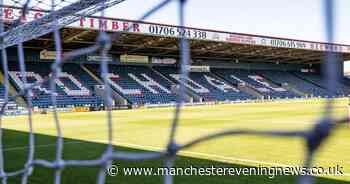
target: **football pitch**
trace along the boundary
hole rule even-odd
[[[176,136],[177,143],[186,143],[198,137],[223,130],[234,129],[269,130],[297,130],[310,128],[320,116],[323,111],[324,102],[320,100],[295,100],[289,101],[202,106],[184,107]],[[208,141],[180,152],[175,163],[176,167],[207,167],[213,165],[219,167],[289,166],[300,166],[304,157],[304,140],[297,138],[279,138],[248,136],[231,136]],[[174,108],[156,108],[152,109],[122,110],[112,112],[113,120],[113,142],[118,150],[138,152],[143,150],[156,151],[164,150],[168,140]],[[106,147],[108,129],[107,125],[106,112],[89,112],[85,113],[60,113],[59,118],[65,140],[64,139],[63,159],[95,159],[100,157]],[[339,165],[344,168],[345,176],[317,176],[317,183],[350,183],[350,129],[347,125],[343,125],[328,139],[316,155],[315,165],[325,167]],[[3,139],[4,145],[5,167],[6,171],[13,171],[23,168],[28,154],[28,116],[23,116],[3,118],[4,135]],[[33,116],[35,139],[35,158],[50,160],[55,159],[55,151],[56,131],[53,116],[49,114],[37,114]],[[175,176],[175,183],[267,183],[295,183],[298,178],[294,176],[276,176],[272,179],[267,176]],[[99,168],[93,167],[68,167],[63,170],[62,183],[69,184],[82,183],[86,184],[95,183]],[[119,175],[107,177],[107,183],[163,183],[162,176],[125,176]],[[29,179],[29,183],[44,184],[53,182],[53,170],[35,166],[33,174]],[[164,160],[135,162],[127,161],[113,161],[121,167],[161,167]],[[347,99],[337,99],[335,105],[335,114],[339,117],[348,115]],[[20,183],[20,178],[9,178],[9,183]]]

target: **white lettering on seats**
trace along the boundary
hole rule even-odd
[[[25,72],[25,75],[27,76],[22,76],[21,72],[13,71],[9,71],[9,74],[14,81],[21,90],[22,90],[26,87],[25,86],[22,80],[23,77],[32,78],[33,78],[36,80],[32,82],[28,82],[28,79],[27,82],[27,86],[32,84],[34,83],[38,83],[42,84],[43,83],[43,79],[40,75],[33,72]],[[48,90],[40,85],[36,85],[32,88],[35,89],[37,89],[47,94],[51,93],[50,92],[50,90]]]
[[[192,90],[197,93],[209,93],[210,91],[206,88],[192,80],[188,78],[187,77],[187,82],[185,83],[186,87],[191,89]],[[179,82],[180,82],[180,75],[178,74],[170,74],[170,76]],[[190,85],[191,84],[193,85]]]
[[[108,82],[115,88],[122,93],[128,95],[138,95],[142,94],[140,90],[138,89],[125,89],[123,88],[119,85],[118,85],[116,81],[120,79],[119,75],[113,74],[114,73],[109,73],[107,77]]]
[[[276,88],[270,85],[263,77],[256,75],[249,75],[248,77],[257,82],[275,91],[280,92],[285,92],[288,91],[283,88]]]
[[[72,75],[65,72],[61,72],[58,77],[55,81],[58,86],[61,87],[66,94],[72,96],[88,96],[90,95],[90,91],[85,87]],[[71,89],[61,81],[61,78],[68,78],[78,89]]]
[[[154,94],[158,94],[159,92],[151,87],[154,86],[155,86],[159,88],[165,92],[169,94],[172,93],[167,89],[151,78],[145,74],[144,73],[140,75],[146,79],[148,80],[146,81],[142,80],[135,76],[134,74],[128,73],[129,76],[141,85],[143,86]]]
[[[223,81],[219,80],[209,76],[205,75],[204,76],[208,82],[210,84],[216,88],[224,92],[232,91],[239,92],[239,90],[238,90],[232,86]]]

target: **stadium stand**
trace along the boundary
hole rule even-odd
[[[290,87],[290,88],[294,88],[299,91],[305,94],[305,95],[319,97],[323,97],[327,96],[327,95],[326,91],[322,88],[312,83],[311,83],[299,78],[292,74],[288,72],[283,71],[279,71],[273,70],[275,71],[263,70],[262,70],[258,72],[260,74],[266,78],[275,82],[282,86],[282,85],[286,85]]]
[[[0,84],[0,106],[2,106],[5,102],[5,89],[3,84]],[[5,109],[8,110],[15,109],[17,106],[16,102],[14,100],[10,100],[7,105]]]
[[[82,70],[78,64],[68,63],[63,65],[61,73],[59,75],[59,79],[55,80],[57,90],[56,94],[58,107],[64,107],[69,105],[76,106],[98,106],[102,105],[102,101],[100,97],[94,95],[93,91],[93,87],[96,83],[91,77]],[[39,81],[43,81],[44,77],[49,76],[50,68],[52,63],[44,62],[36,63],[27,63],[26,65],[27,73],[26,71],[27,79],[27,83],[33,83]],[[40,107],[47,107],[51,106],[50,93],[51,95],[49,82],[45,82],[41,85],[36,87],[32,90],[33,106]],[[9,73],[11,81],[19,91],[23,85],[22,79],[20,71],[18,64],[14,62],[9,62]]]
[[[135,66],[113,65],[109,65],[110,72],[109,77],[112,88],[125,98],[132,104],[140,105],[141,104],[168,104],[176,102],[176,96],[171,90],[171,83],[155,72],[147,66]],[[99,77],[99,65],[93,64],[83,65]]]
[[[344,85],[349,86],[350,86],[350,80],[349,76],[344,76],[344,77],[343,81],[342,81]]]
[[[280,86],[278,86],[265,78],[259,74],[255,71],[251,70],[235,69],[212,69],[213,72],[227,81],[229,81],[233,84],[237,85],[242,84],[247,84],[266,97],[275,98],[293,98],[298,96],[298,94],[296,94],[283,88]]]
[[[309,73],[279,71],[273,70],[252,70],[221,68],[211,68],[211,72],[190,72],[187,87],[190,94],[196,95],[201,98],[204,102],[221,101],[236,101],[254,99],[260,97],[242,89],[242,84],[254,90],[266,98],[294,98],[304,96],[328,97],[320,75]],[[179,75],[178,68],[171,66],[155,66],[153,67],[137,65],[133,66],[127,65],[110,65],[109,81],[112,87],[117,93],[131,104],[139,105],[146,104],[172,104],[176,102],[176,97],[173,86],[179,83]],[[59,107],[64,107],[69,105],[78,106],[102,106],[102,99],[94,93],[94,87],[99,84],[97,80],[99,76],[100,69],[98,64],[83,64],[87,70],[87,73],[79,64],[73,63],[66,63],[63,67],[58,80],[56,80],[57,94],[57,102]],[[31,63],[26,64],[28,82],[31,83],[38,81],[42,81],[44,77],[48,76],[50,71],[51,63],[45,62]],[[41,86],[37,86],[33,91],[33,105],[42,108],[51,106],[49,82],[45,82]],[[17,63],[11,62],[9,65],[10,71],[9,73],[11,81],[18,91],[22,85],[21,75]],[[339,84],[337,88],[337,95],[342,96],[350,94],[350,88],[345,84],[350,84],[350,79],[344,79],[343,83]],[[2,103],[3,94],[3,87],[0,86],[0,103]],[[11,105],[16,103],[12,100]]]
[[[294,75],[315,85],[320,87],[321,88],[326,89],[326,83],[324,82],[320,74],[315,73],[307,72],[293,72]],[[338,83],[337,82],[336,90],[336,94],[339,96],[345,96],[350,94],[350,88],[344,84],[344,80],[343,80]]]
[[[234,101],[241,100],[254,99],[255,97],[244,92],[240,91],[234,86],[208,72],[190,72],[187,86],[186,87],[190,90],[204,98],[204,101]],[[179,81],[179,73],[177,68],[173,67],[166,67],[163,66],[159,67],[153,67],[157,70],[163,74],[176,83],[180,82]]]

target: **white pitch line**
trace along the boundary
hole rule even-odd
[[[27,149],[30,147],[28,146],[18,146],[16,147],[11,147],[3,149],[4,152],[12,151],[21,150]],[[42,145],[35,145],[34,149],[35,148],[42,148],[56,146],[56,144],[44,144]],[[81,141],[74,141],[70,142],[64,142],[64,144],[79,144],[84,142]]]
[[[203,156],[209,158],[215,158],[219,159],[216,161],[225,161],[223,162],[232,161],[238,161],[248,163],[263,164],[277,166],[285,167],[288,166],[292,166],[290,165],[277,163],[271,162],[259,161],[255,160],[243,159],[234,157],[220,156],[222,155],[204,153],[200,152],[186,151],[180,151],[181,155],[190,156],[196,156],[194,155]],[[124,143],[118,142],[117,145],[136,148],[149,150],[152,151],[159,151],[164,150],[164,148],[152,146],[148,146],[135,144]]]
[[[278,163],[274,162],[268,162],[255,160],[245,159],[234,157],[220,156],[222,155],[203,153],[199,152],[187,151],[180,151],[180,155],[187,156],[202,156],[219,161],[225,162],[232,161],[238,161],[244,163],[248,163],[261,164],[273,166],[286,167],[296,167],[292,165]],[[133,144],[128,143],[124,143],[118,142],[118,145],[135,148],[144,149],[152,151],[160,151],[165,149],[161,147],[152,146],[148,146]],[[350,173],[344,173],[344,176],[350,176]]]
[[[180,155],[187,156],[202,156],[219,161],[225,162],[230,161],[237,161],[245,163],[263,164],[267,165],[285,167],[295,167],[292,165],[284,164],[273,162],[268,162],[255,160],[245,159],[234,157],[220,156],[222,155],[203,153],[199,152],[187,151],[180,151]],[[143,149],[151,151],[161,151],[165,149],[163,147],[159,147],[146,145],[141,145],[128,143],[118,142],[117,146],[122,146],[134,148],[139,149]],[[22,146],[18,147],[13,147],[4,149],[3,148],[4,152],[11,151],[28,149],[29,146]],[[45,144],[43,145],[36,145],[35,148],[39,148],[52,147],[56,146],[56,144]],[[63,144],[81,144],[85,142],[80,141],[74,141],[72,142],[66,142]],[[350,176],[350,173],[344,173],[344,176]],[[99,141],[96,143],[103,142],[107,142],[105,141]]]

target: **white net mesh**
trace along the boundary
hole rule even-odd
[[[3,183],[8,183],[7,179],[11,177],[20,177],[23,184],[27,183],[35,165],[55,170],[54,181],[55,184],[61,183],[62,172],[64,168],[75,166],[98,166],[100,169],[96,183],[100,184],[105,183],[106,173],[106,168],[110,165],[113,160],[136,160],[165,159],[165,167],[173,167],[178,151],[182,150],[204,142],[208,140],[217,139],[226,136],[251,135],[281,137],[299,137],[306,140],[306,152],[304,166],[309,168],[312,164],[313,156],[319,147],[334,129],[341,123],[347,122],[347,118],[341,119],[333,119],[332,114],[333,100],[329,98],[323,118],[312,128],[308,130],[294,131],[256,131],[241,129],[228,130],[223,132],[219,132],[196,139],[184,144],[178,144],[175,139],[180,115],[185,96],[185,85],[188,74],[186,67],[190,58],[190,52],[188,40],[184,37],[180,38],[181,77],[176,108],[169,136],[168,145],[162,152],[125,152],[114,150],[112,136],[113,132],[111,111],[112,105],[111,90],[108,81],[108,65],[106,60],[101,61],[101,77],[104,83],[104,102],[107,110],[108,142],[107,148],[99,158],[94,160],[64,160],[62,156],[63,152],[63,139],[59,119],[56,108],[57,101],[55,93],[56,89],[54,82],[61,68],[67,60],[83,55],[97,51],[101,54],[101,58],[106,58],[108,52],[111,46],[111,42],[119,38],[118,32],[110,35],[100,30],[96,43],[92,46],[72,51],[62,56],[61,40],[59,32],[62,27],[75,21],[81,16],[88,16],[102,11],[101,15],[104,16],[104,10],[109,7],[122,2],[123,1],[100,1],[96,0],[74,1],[47,1],[43,0],[27,1],[22,1],[10,0],[12,1],[0,2],[3,6],[4,4],[23,7],[23,13],[29,8],[38,8],[52,11],[48,15],[29,22],[24,22],[18,21],[5,30],[4,25],[4,21],[0,22],[0,28],[2,59],[2,66],[4,71],[5,101],[0,113],[4,115],[5,107],[9,100],[19,96],[25,96],[28,105],[29,141],[27,162],[24,168],[13,172],[7,172],[4,168],[5,164],[3,146],[5,144],[2,140],[3,128],[0,129],[0,177]],[[36,83],[28,85],[25,73],[26,69],[24,58],[23,42],[24,42],[51,32],[53,32],[55,43],[56,59],[51,68],[51,75],[44,78],[44,82],[50,81],[51,91],[51,99],[53,106],[53,112],[57,135],[56,148],[56,156],[53,161],[37,159],[34,158],[35,148],[34,139],[35,139],[32,122],[32,109],[31,90],[41,83]],[[6,47],[15,46],[18,52],[18,59],[24,87],[19,93],[13,96],[9,96],[9,82]],[[334,94],[335,84],[336,79],[334,62],[336,58],[335,54],[328,52],[325,64],[327,69],[326,74],[328,81],[328,91],[330,95]],[[327,30],[328,42],[333,42],[333,1],[324,0],[325,14],[325,23]],[[186,2],[185,0],[178,0],[178,4],[179,26],[185,26],[185,14],[184,10]],[[143,15],[139,20],[143,20],[168,4],[171,0],[164,0]],[[299,181],[301,183],[313,183],[313,178],[310,176],[302,176]],[[164,183],[169,184],[173,183],[173,179],[171,175],[164,175]]]
[[[56,10],[69,5],[75,2],[77,2],[77,0],[56,0],[52,1],[38,0],[33,0],[29,1],[25,0],[5,0],[3,5],[19,7],[23,7],[26,5],[31,9],[50,10],[53,8]]]

